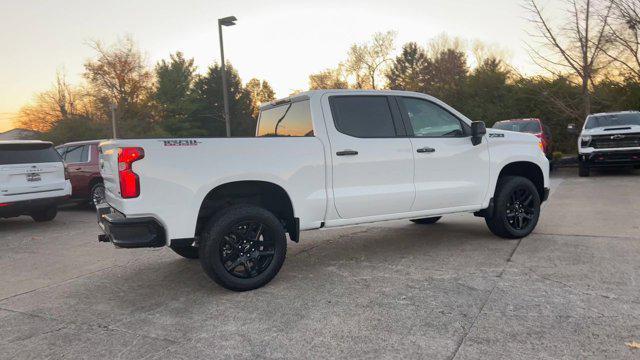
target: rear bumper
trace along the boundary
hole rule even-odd
[[[6,218],[15,217],[23,215],[29,215],[35,212],[44,210],[52,206],[56,206],[61,203],[65,202],[68,198],[68,196],[60,196],[58,197],[53,197],[5,203],[0,203],[0,218]]]
[[[101,204],[97,208],[98,223],[104,233],[98,236],[98,240],[102,242],[112,242],[116,247],[127,248],[149,248],[166,246],[166,232],[162,225],[155,219],[151,217],[129,218],[111,207],[107,204]]]
[[[640,150],[632,150],[628,151],[601,151],[589,153],[584,153],[579,155],[579,161],[584,164],[590,167],[601,167],[632,166],[640,165]]]

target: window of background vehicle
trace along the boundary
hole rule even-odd
[[[336,127],[339,131],[347,135],[362,138],[396,137],[396,133],[388,98],[384,96],[340,96],[331,98],[330,103]]]
[[[72,146],[68,147],[65,156],[65,162],[70,163],[82,163],[87,161],[88,159],[87,157],[88,153],[84,144],[79,146]]]
[[[62,162],[61,158],[51,145],[45,144],[5,144],[0,146],[0,165],[27,164],[57,162]]]
[[[299,137],[314,136],[313,125],[311,117],[309,100],[305,100],[286,104],[262,111],[260,115],[257,136],[260,137]]]
[[[403,98],[404,105],[414,132],[414,136],[419,137],[461,137],[465,134],[460,120],[456,117],[441,107],[429,101],[415,98]]]
[[[640,125],[640,113],[623,113],[621,114],[593,115],[588,118],[585,127],[587,129],[591,129],[599,127],[603,127],[633,125]]]
[[[542,131],[539,122],[533,120],[529,121],[523,120],[517,121],[504,121],[498,122],[494,124],[493,128],[502,130],[506,130],[510,131],[528,133],[539,133]]]

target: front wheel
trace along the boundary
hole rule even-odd
[[[218,284],[230,290],[237,291],[243,291],[252,290],[263,286],[272,280],[278,273],[285,259],[287,246],[285,232],[282,224],[272,213],[260,207],[247,205],[239,205],[222,210],[212,218],[206,226],[200,239],[199,248],[200,262],[207,275]]]
[[[43,210],[37,211],[30,214],[33,220],[37,222],[43,222],[52,221],[57,215],[57,206],[52,206]]]
[[[499,180],[494,198],[494,213],[485,219],[490,230],[496,235],[504,238],[515,239],[526,237],[533,231],[537,224],[539,218],[541,201],[538,191],[534,184],[527,178],[515,176],[508,176]]]

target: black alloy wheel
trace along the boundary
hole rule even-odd
[[[253,278],[261,274],[268,268],[272,261],[275,253],[275,240],[269,237],[270,232],[267,224],[255,220],[251,221],[244,221],[233,225],[220,243],[219,254],[223,265],[227,272],[233,276],[244,279]]]
[[[287,243],[286,235],[282,220],[266,209],[256,206],[248,205],[235,205],[217,212],[205,226],[200,234],[198,244],[199,256],[202,267],[210,278],[223,287],[235,291],[246,291],[256,289],[270,282],[277,274],[281,268],[286,257]]]
[[[536,214],[537,210],[534,205],[534,195],[528,187],[519,187],[512,191],[511,195],[506,205],[506,214],[507,222],[511,228],[517,231],[521,231],[527,229]]]
[[[519,176],[506,176],[499,179],[494,196],[494,207],[493,212],[485,217],[485,221],[492,233],[498,236],[509,239],[518,239],[528,236],[536,227],[540,214],[541,199],[540,194],[537,188],[529,179]]]

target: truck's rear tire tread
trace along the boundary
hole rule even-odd
[[[237,291],[247,291],[259,288],[270,282],[277,274],[282,266],[286,257],[287,240],[284,228],[279,220],[269,211],[253,205],[236,205],[224,209],[215,214],[207,224],[201,234],[198,247],[201,265],[208,276],[218,284],[230,290]],[[232,275],[225,268],[219,253],[220,241],[226,235],[228,230],[237,223],[245,220],[257,220],[266,225],[270,229],[275,245],[273,258],[267,268],[257,276],[250,278],[240,278]]]
[[[486,223],[492,233],[500,237],[508,239],[519,239],[527,236],[536,228],[540,213],[540,197],[537,189],[533,183],[528,179],[520,176],[505,176],[498,181],[494,198],[494,212],[485,218]],[[517,187],[524,187],[528,188],[533,196],[535,211],[534,217],[526,228],[519,231],[509,226],[506,217],[506,209],[509,197]]]

